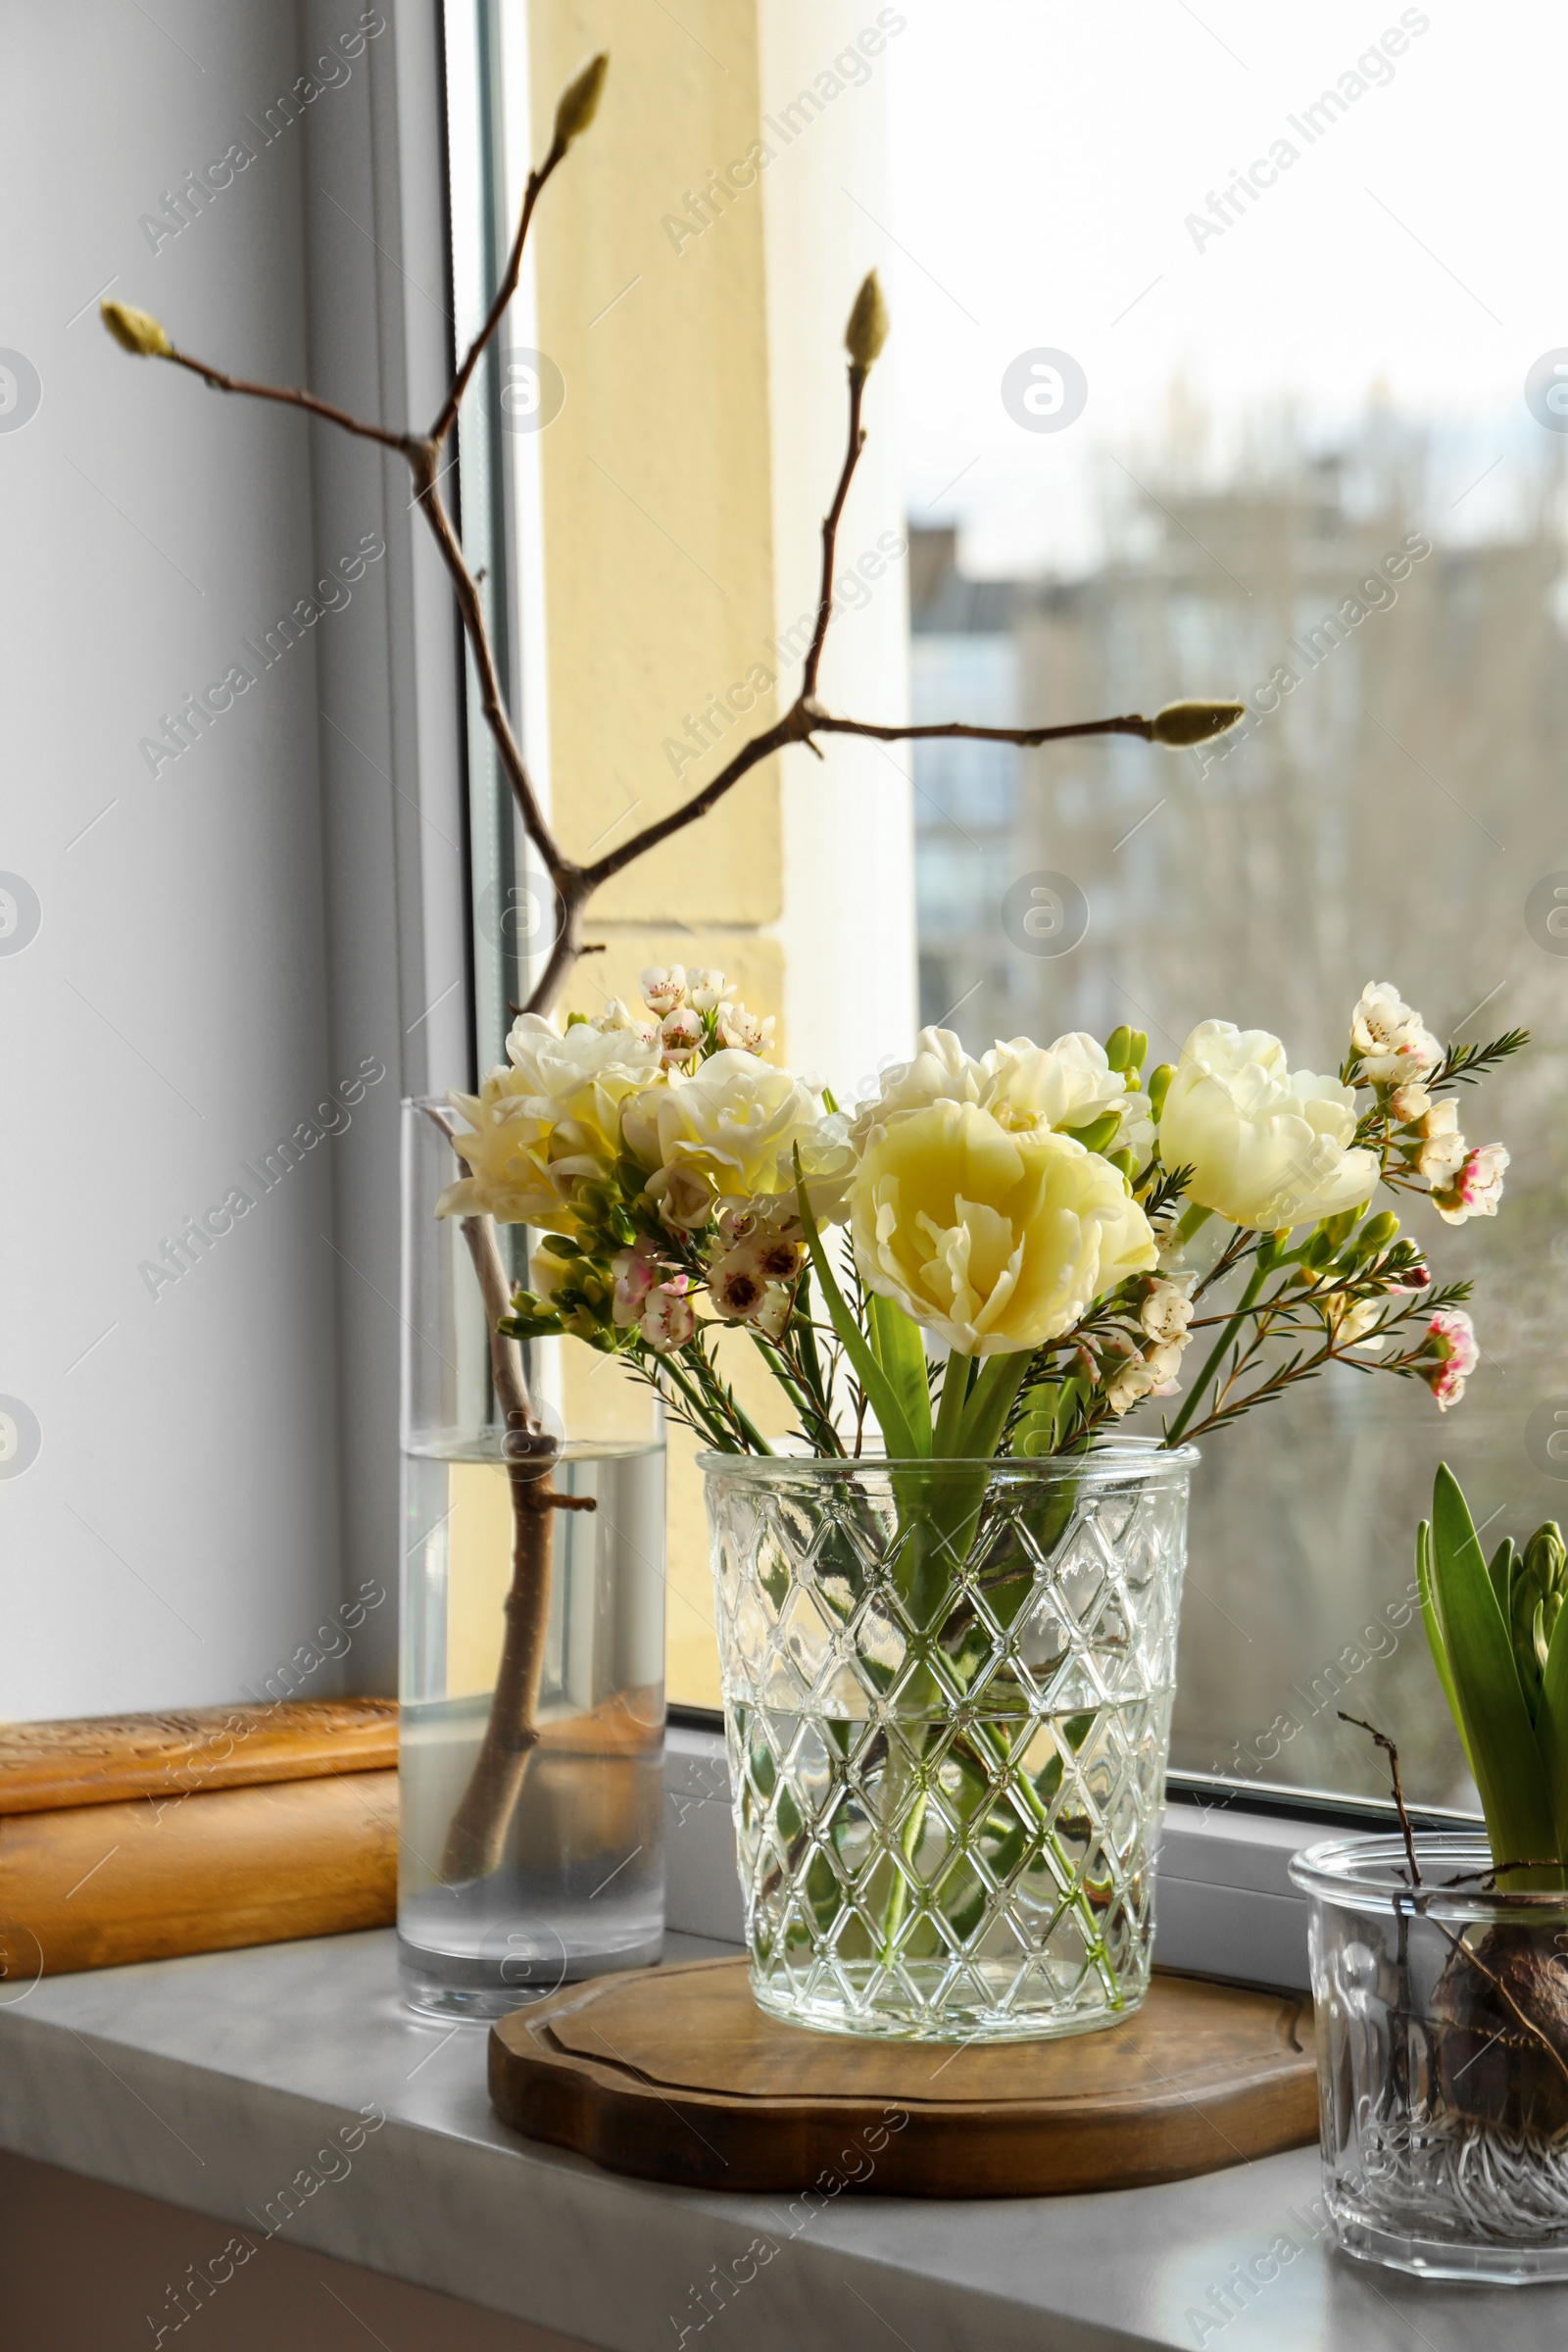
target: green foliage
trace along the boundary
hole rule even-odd
[[[1536,1532],[1520,1560],[1506,1542],[1488,1563],[1459,1485],[1445,1464],[1436,1476],[1432,1518],[1417,1534],[1416,1564],[1425,1624],[1436,1666],[1478,1786],[1498,1882],[1508,1887],[1562,1887],[1568,1881],[1561,1864],[1568,1859],[1568,1640],[1556,1638],[1568,1617],[1562,1610],[1564,1553],[1561,1536],[1551,1522]],[[1551,1636],[1541,1650],[1536,1641],[1550,1597],[1557,1599]],[[1521,1662],[1528,1643],[1529,1674]]]

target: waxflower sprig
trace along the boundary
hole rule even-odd
[[[860,1452],[871,1421],[899,1458],[1085,1450],[1148,1399],[1174,1397],[1166,1443],[1224,1427],[1335,1362],[1426,1382],[1444,1411],[1457,1401],[1479,1356],[1461,1281],[1436,1286],[1424,1250],[1374,1194],[1427,1192],[1448,1223],[1496,1211],[1506,1154],[1498,1144],[1421,1159],[1446,1129],[1417,1133],[1451,1087],[1517,1051],[1523,1036],[1446,1050],[1387,983],[1371,983],[1354,1009],[1340,1076],[1290,1070],[1279,1039],[1211,1020],[1193,1030],[1178,1061],[1145,1074],[1148,1038],[1122,1025],[1102,1043],[1075,1032],[1043,1049],[1020,1037],[973,1057],[951,1032],[930,1029],[855,1110],[764,1059],[772,1025],[748,1012],[722,972],[673,967],[644,972],[642,1011],[615,1001],[565,1027],[523,1014],[479,1096],[452,1099],[469,1125],[453,1139],[470,1173],[443,1198],[442,1212],[527,1221],[543,1235],[502,1330],[522,1341],[566,1333],[624,1359],[707,1444],[720,1450],[773,1450],[738,1398],[718,1344],[727,1329],[750,1341],[790,1406],[796,1443],[822,1456]],[[1201,1368],[1182,1395],[1186,1352],[1196,1338]]]

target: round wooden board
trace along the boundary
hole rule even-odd
[[[495,2024],[489,2039],[489,2092],[498,2115],[526,2135],[576,2151],[614,2171],[686,2185],[749,2191],[800,2191],[823,2180],[883,2194],[955,2197],[1039,2194],[1139,2185],[1201,2173],[1313,2141],[1318,2128],[1310,2003],[1157,1972],[1145,2007],[1120,2026],[1060,2040],[980,2045],[882,2041],[809,2032],[771,2020],[752,2002],[744,1959],[724,1959],[608,1977],[570,1986]]]

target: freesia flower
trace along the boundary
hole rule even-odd
[[[938,1102],[976,1102],[1008,1130],[1086,1128],[1112,1109],[1122,1117],[1122,1127],[1108,1150],[1149,1142],[1152,1132],[1147,1098],[1128,1089],[1124,1073],[1111,1071],[1103,1046],[1085,1032],[1068,1033],[1045,1049],[1022,1037],[999,1043],[979,1060],[969,1055],[954,1032],[930,1027],[920,1032],[914,1058],[885,1070],[878,1095],[858,1105],[850,1136],[858,1149],[899,1117]]]
[[[1474,1371],[1480,1354],[1470,1317],[1462,1308],[1436,1309],[1430,1320],[1425,1349],[1428,1361],[1417,1367],[1433,1392],[1440,1409],[1445,1411],[1461,1398],[1467,1378]]]
[[[721,1049],[689,1074],[673,1073],[667,1085],[645,1090],[626,1109],[622,1128],[627,1148],[650,1172],[646,1188],[667,1221],[696,1232],[711,1217],[721,1200],[795,1193],[794,1151],[799,1144],[808,1175],[841,1192],[849,1169],[841,1126],[825,1119],[819,1099],[789,1073],[738,1049]]]
[[[1009,1132],[977,1104],[940,1101],[898,1117],[874,1134],[853,1178],[849,1213],[861,1279],[956,1350],[984,1355],[1028,1349],[1068,1331],[1095,1298],[1155,1263],[1154,1236],[1117,1170],[1076,1142],[1046,1129]]]
[[[1399,1084],[1420,1079],[1443,1060],[1442,1044],[1427,1030],[1420,1014],[1405,1004],[1391,982],[1368,982],[1350,1017],[1350,1046],[1361,1058],[1359,1076],[1363,1082]]]
[[[1240,1031],[1230,1022],[1206,1021],[1190,1034],[1165,1099],[1159,1124],[1160,1155],[1167,1169],[1191,1164],[1190,1200],[1242,1227],[1277,1232],[1359,1205],[1369,1199],[1379,1177],[1376,1154],[1350,1147],[1355,1125],[1354,1095],[1335,1079],[1305,1071],[1290,1074],[1281,1041],[1265,1031]]]
[[[660,1049],[632,1029],[602,1030],[589,1021],[574,1022],[564,1034],[538,1015],[520,1015],[508,1038],[509,1066],[490,1071],[476,1097],[454,1092],[448,1099],[470,1124],[454,1138],[454,1148],[469,1167],[469,1176],[447,1188],[438,1204],[439,1216],[487,1213],[501,1220],[570,1232],[574,1224],[568,1201],[575,1181],[600,1176],[617,1154],[620,1106],[658,1075]]]
[[[918,1033],[915,1055],[907,1062],[890,1065],[883,1070],[878,1094],[859,1103],[850,1131],[850,1141],[857,1151],[862,1150],[876,1130],[887,1127],[897,1115],[926,1108],[938,1102],[978,1102],[986,1075],[981,1063],[969,1055],[955,1032],[929,1026]]]
[[[1494,1144],[1471,1150],[1449,1182],[1433,1188],[1434,1204],[1446,1222],[1457,1225],[1474,1216],[1495,1216],[1503,1191],[1503,1175],[1511,1156],[1503,1145]]]

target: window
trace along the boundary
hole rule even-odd
[[[1435,12],[1327,8],[1304,24],[1244,9],[1135,9],[1115,26],[1003,1],[987,18],[992,71],[955,71],[951,44],[920,12],[894,61],[891,286],[910,515],[913,691],[920,713],[1044,722],[1152,709],[1182,693],[1240,693],[1250,712],[1239,735],[1206,752],[1155,757],[1126,740],[1011,754],[953,745],[915,762],[921,1018],[944,1018],[977,1051],[999,1036],[1143,1026],[1163,1059],[1208,1015],[1279,1033],[1297,1066],[1337,1067],[1348,1009],[1367,979],[1394,978],[1438,1029],[1471,1038],[1525,1024],[1535,1042],[1476,1102],[1473,1140],[1503,1136],[1514,1157],[1501,1217],[1452,1232],[1414,1214],[1448,1272],[1473,1275],[1483,1362],[1460,1408],[1441,1421],[1423,1387],[1337,1374],[1209,1441],[1196,1481],[1173,1767],[1245,1785],[1382,1797],[1385,1767],[1340,1707],[1398,1736],[1407,1787],[1432,1805],[1475,1802],[1410,1603],[1413,1532],[1440,1457],[1455,1466],[1495,1539],[1561,1510],[1563,1475],[1548,1446],[1551,1399],[1568,1400],[1562,1323],[1564,972],[1542,883],[1566,861],[1559,775],[1565,694],[1560,320],[1540,296],[1551,276],[1543,89],[1563,50],[1560,25],[1529,10],[1534,72],[1477,104],[1473,57]]]

